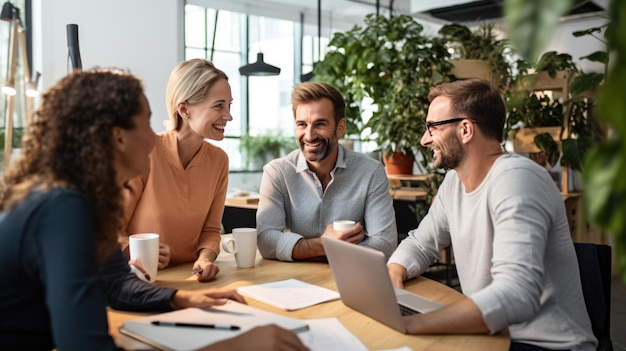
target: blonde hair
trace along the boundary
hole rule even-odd
[[[171,130],[180,130],[182,123],[182,118],[178,112],[178,105],[183,102],[193,105],[199,103],[205,99],[209,90],[215,83],[221,79],[229,80],[227,76],[223,71],[216,68],[210,61],[204,59],[196,58],[181,62],[171,73],[168,81],[166,93],[166,106],[170,119],[168,128]]]

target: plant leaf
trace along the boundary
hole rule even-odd
[[[591,224],[604,228],[614,235],[624,235],[623,230],[626,218],[626,178],[620,175],[626,173],[626,163],[621,154],[625,153],[626,145],[618,140],[611,140],[589,151],[585,159],[585,169],[583,173],[585,206],[587,217]]]
[[[608,64],[609,60],[609,56],[607,52],[605,51],[597,51],[593,53],[586,56],[580,57],[580,60],[585,59],[589,60],[593,62],[599,62],[604,64]]]
[[[583,92],[592,90],[596,88],[600,85],[604,79],[604,74],[600,73],[593,72],[591,73],[583,74],[575,77],[570,86],[570,90],[573,96],[576,96]]]
[[[542,151],[543,151],[546,157],[547,162],[552,166],[556,165],[559,159],[560,154],[559,153],[558,145],[549,133],[542,133],[535,136],[534,141],[535,145]]]

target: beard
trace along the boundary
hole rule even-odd
[[[447,170],[456,168],[460,163],[464,155],[464,151],[463,146],[461,142],[455,134],[452,134],[446,138],[438,145],[439,151],[439,159],[434,161],[434,167],[441,168]]]
[[[338,140],[335,134],[331,139],[323,139],[317,138],[309,142],[305,142],[304,139],[300,139],[299,142],[300,149],[304,156],[307,161],[312,162],[318,162],[323,160],[329,156],[331,152],[337,147]],[[321,149],[318,151],[311,151],[305,149],[305,144],[316,144],[321,142]]]

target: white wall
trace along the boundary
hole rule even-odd
[[[152,125],[155,131],[164,131],[163,121],[167,119],[164,98],[168,76],[177,63],[184,58],[183,51],[183,15],[182,0],[33,0],[34,22],[33,42],[34,68],[42,72],[42,89],[46,89],[68,73],[66,24],[74,23],[79,25],[79,42],[83,69],[89,69],[95,66],[127,69],[142,78],[153,114]]]

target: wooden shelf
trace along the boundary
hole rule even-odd
[[[391,189],[390,192],[394,200],[398,200],[414,202],[417,201],[422,201],[426,200],[427,192],[423,188],[417,187],[403,187],[399,189]]]
[[[569,85],[577,73],[569,71],[557,71],[554,77],[551,77],[547,71],[542,71],[534,74],[531,74],[522,81],[522,88],[533,92],[542,91],[548,91],[559,92],[564,100],[570,99]],[[537,148],[528,146],[529,140],[533,144],[534,134],[530,135],[524,135],[517,136],[513,139],[515,152],[540,152]],[[569,167],[562,167],[561,184],[561,192],[566,196],[569,192]],[[559,135],[561,129],[565,138],[569,137],[570,132],[568,119],[564,117],[564,124],[562,130],[559,126],[559,132],[551,132],[552,137],[560,146],[561,135]],[[563,103],[563,115],[567,117],[568,113],[567,104]],[[516,144],[521,147],[516,149]],[[533,128],[536,130],[543,128]]]

